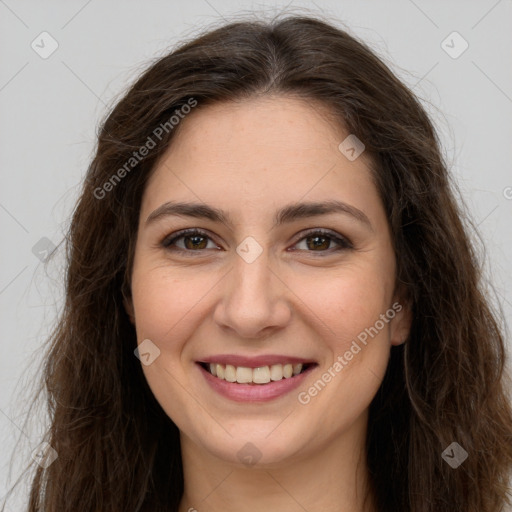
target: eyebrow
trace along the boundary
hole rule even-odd
[[[284,224],[311,217],[315,217],[328,214],[338,213],[350,216],[366,226],[373,231],[373,227],[368,218],[362,211],[353,206],[338,200],[327,200],[329,201],[294,203],[285,206],[276,212],[273,221],[273,228]],[[183,202],[175,202],[171,201],[165,203],[152,212],[148,217],[146,221],[146,225],[150,224],[161,218],[169,216],[182,216],[209,220],[226,224],[232,226],[233,222],[229,214],[222,210],[203,203]]]

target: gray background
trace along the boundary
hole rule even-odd
[[[44,342],[62,302],[63,251],[46,267],[41,260],[45,249],[61,242],[82,179],[93,150],[97,124],[111,104],[151,59],[161,55],[181,38],[194,35],[198,28],[253,11],[275,13],[288,4],[293,13],[321,12],[345,23],[352,33],[364,39],[421,98],[438,127],[447,157],[485,246],[485,274],[496,291],[495,303],[509,319],[512,311],[512,240],[510,227],[512,216],[512,66],[512,4],[511,0],[451,1],[400,0],[383,2],[373,1],[262,2],[215,0],[189,0],[185,2],[92,0],[49,2],[0,0],[0,173],[0,223],[1,229],[0,302],[2,338],[0,364],[0,500],[39,443],[45,420],[44,408],[39,408],[27,419],[29,401],[36,382]],[[31,47],[33,41],[48,52],[51,40],[40,41],[44,30],[59,44],[57,50],[45,60]],[[463,42],[452,35],[442,47],[442,42],[456,30],[470,46],[456,59],[447,54],[446,45],[452,46],[451,53],[461,51]],[[24,487],[6,510],[22,510]],[[10,458],[14,450],[15,458],[9,475]]]

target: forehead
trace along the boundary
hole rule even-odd
[[[155,208],[169,199],[203,201],[210,204],[221,203],[237,215],[250,208],[265,208],[301,200],[346,199],[361,205],[378,199],[364,153],[354,161],[349,161],[338,149],[339,144],[349,135],[342,126],[331,120],[327,106],[317,102],[291,97],[258,97],[236,102],[217,103],[203,107],[199,104],[181,123],[170,146],[158,163],[148,183],[143,201],[143,209]]]
[[[307,155],[322,152],[334,145],[338,145],[340,139],[345,133],[343,128],[332,120],[327,106],[314,100],[285,96],[263,96],[243,100],[217,103],[203,107],[200,105],[183,120],[169,150],[176,155],[185,144],[187,151],[192,150],[195,154],[187,156],[200,157],[200,153],[207,149],[210,157],[214,153],[225,161],[240,160],[248,163],[264,160],[271,163],[273,158],[282,159],[285,155],[289,162],[299,161]],[[261,148],[266,153],[260,153]]]

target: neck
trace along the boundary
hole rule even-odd
[[[310,511],[335,512],[375,512],[368,489],[368,476],[365,443],[367,416],[363,415],[345,432],[306,453],[295,454],[292,461],[281,461],[261,467],[257,465],[245,467],[220,459],[207,452],[182,433],[181,444],[184,475],[184,492],[178,512],[208,511],[213,512],[247,510],[251,512],[268,512],[275,509],[284,512]]]

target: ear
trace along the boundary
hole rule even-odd
[[[395,312],[395,316],[390,320],[390,337],[391,345],[396,346],[403,344],[408,338],[412,322],[412,308],[409,301],[401,300],[395,297],[396,299],[390,308]]]
[[[130,319],[130,321],[134,326],[135,324],[135,317],[132,299],[125,296],[123,298],[123,305]]]

